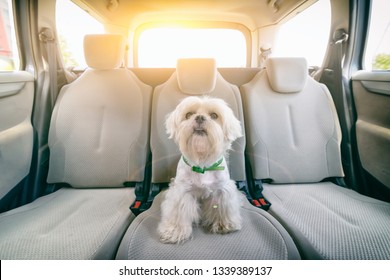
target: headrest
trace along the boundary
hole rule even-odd
[[[216,63],[215,59],[209,58],[187,58],[185,59],[178,59],[177,64],[176,70],[177,74],[178,84],[181,91],[187,94],[194,95],[200,95],[207,94],[213,91],[215,87],[217,74]]]
[[[305,86],[308,74],[308,70],[307,63],[305,58],[297,57],[269,57],[266,62],[266,69],[271,87],[274,91],[282,93],[289,93],[300,92]]]
[[[98,34],[94,35],[86,35],[84,38],[84,54],[87,65],[92,68],[101,70],[118,68],[121,64],[124,57],[125,48],[124,39],[121,35],[111,34]]]

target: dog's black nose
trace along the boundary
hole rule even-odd
[[[197,117],[196,115],[195,121],[199,124],[201,124],[206,120],[204,116],[202,115],[198,115]]]

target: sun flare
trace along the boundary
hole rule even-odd
[[[178,58],[186,58],[190,57],[194,58],[207,57],[215,58],[219,67],[245,67],[246,63],[246,41],[244,35],[240,31],[232,29],[223,29],[217,28],[213,29],[161,27],[162,28],[155,28],[147,29],[141,33],[138,43],[138,67],[175,67]]]

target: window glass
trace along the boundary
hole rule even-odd
[[[87,34],[99,34],[104,33],[104,26],[89,14],[73,3],[69,0],[57,0],[56,9],[56,14],[58,38],[65,68],[66,67],[86,68],[86,63],[84,58],[83,45],[84,36]]]
[[[309,66],[321,66],[324,58],[328,43],[331,20],[331,12],[329,0],[320,0],[285,23],[280,28],[275,42],[275,46],[272,52],[274,56],[298,56],[306,58]]]
[[[365,69],[370,70],[390,70],[390,16],[389,18],[390,2],[387,0],[373,0],[371,3],[371,7],[370,24],[369,28],[367,44],[365,52],[365,58],[364,65]]]
[[[211,57],[216,59],[218,67],[246,67],[246,57],[247,49],[245,36],[241,31],[233,29],[224,29],[216,28],[212,29],[200,28],[168,28],[163,27],[147,29],[140,34],[138,42],[138,67],[175,67],[177,59],[189,57],[196,58],[202,58]]]
[[[19,56],[16,41],[14,22],[13,18],[12,5],[11,0],[0,0],[0,71],[8,71],[19,70],[20,64]]]

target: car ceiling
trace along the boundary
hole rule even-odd
[[[250,30],[254,30],[278,23],[311,5],[318,0],[71,0],[79,6],[105,23],[131,29],[135,29],[141,24],[155,22],[198,21],[211,21],[232,22],[244,25]]]

